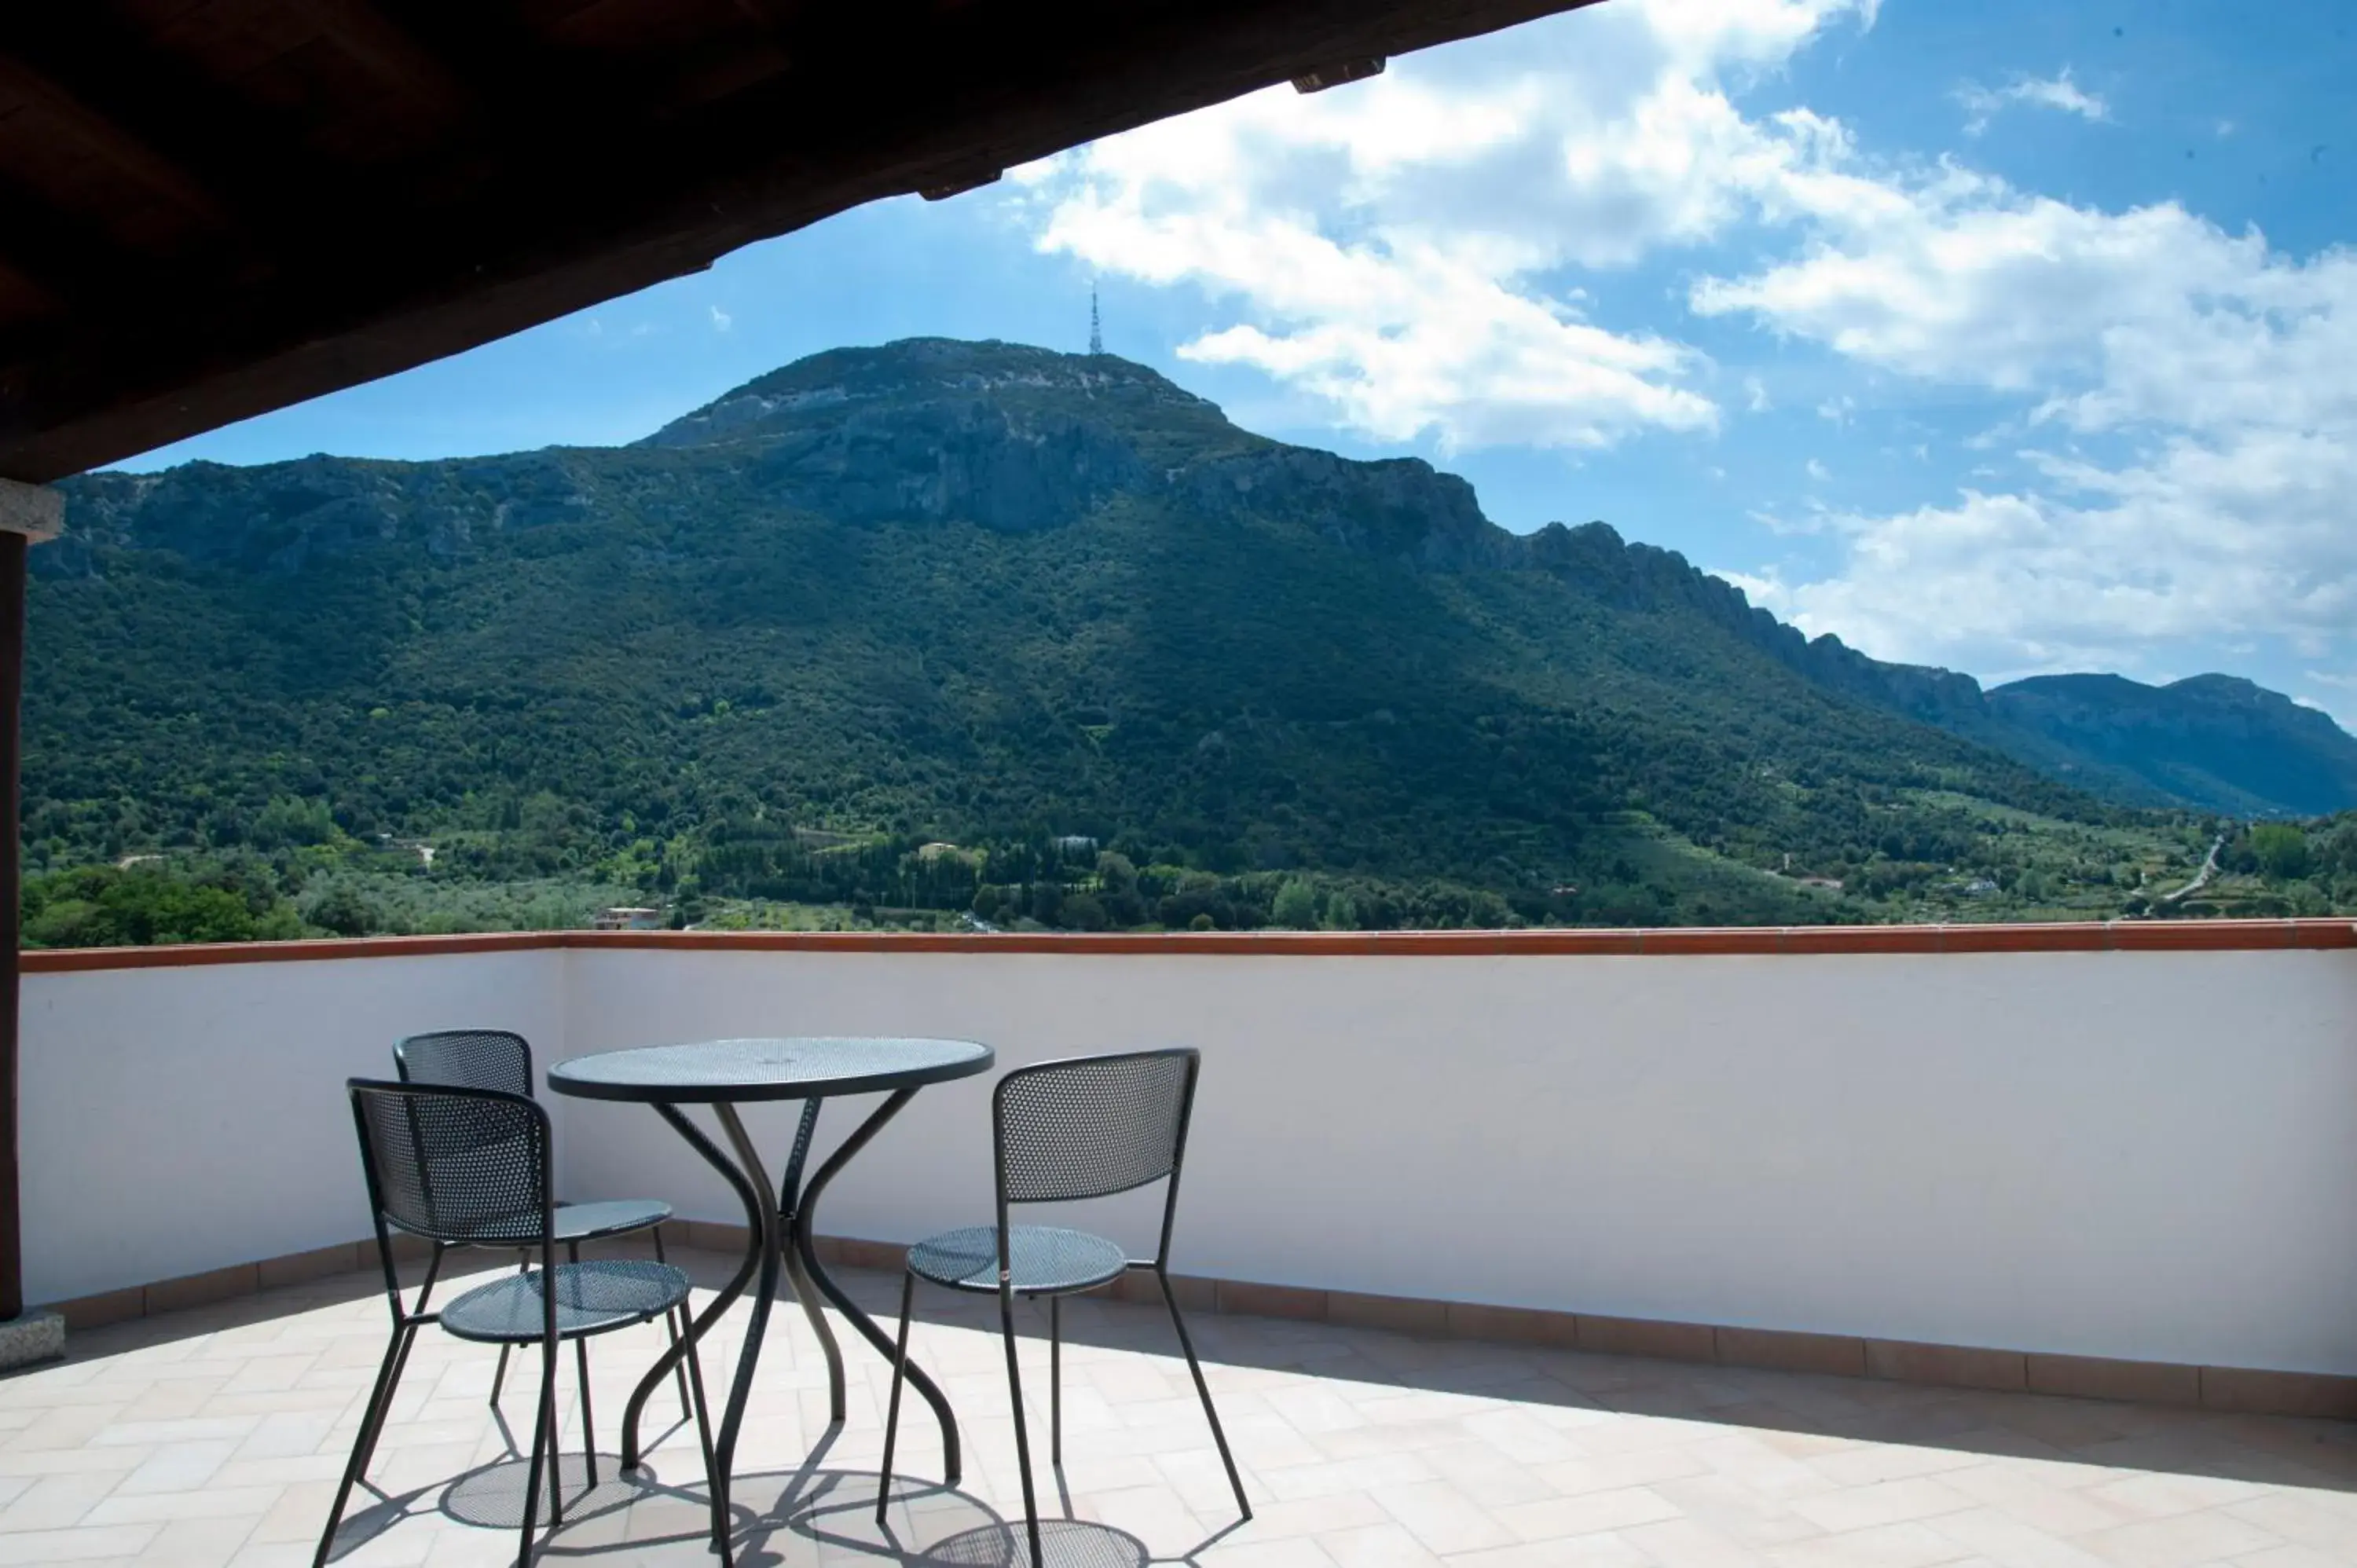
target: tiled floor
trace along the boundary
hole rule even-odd
[[[2357,1565],[2357,1428],[1598,1357],[1238,1317],[1194,1319],[1258,1515],[1241,1529],[1166,1320],[1154,1309],[1091,1300],[1067,1308],[1067,1496],[1042,1465],[1048,1509],[1079,1521],[1050,1528],[1049,1562],[1089,1568],[1157,1560],[1222,1568],[1492,1568],[2002,1563],[2022,1568]],[[70,1361],[0,1381],[0,1562],[288,1565],[308,1562],[384,1342],[387,1315],[371,1276],[354,1276],[76,1336]],[[914,1344],[957,1405],[969,1449],[965,1484],[952,1494],[905,1478],[887,1531],[871,1520],[887,1368],[863,1348],[854,1353],[850,1421],[829,1440],[823,1362],[790,1305],[775,1314],[737,1465],[738,1562],[752,1564],[1015,1563],[1019,1500],[993,1305],[931,1296]],[[493,1353],[429,1332],[420,1338],[367,1493],[357,1495],[336,1559],[350,1565],[511,1562],[519,1482],[506,1432],[486,1408]],[[655,1451],[655,1481],[579,1487],[544,1562],[708,1563],[695,1444],[680,1430]],[[645,1327],[597,1342],[595,1403],[608,1450],[628,1387],[659,1342]],[[939,1477],[938,1441],[920,1404],[904,1412],[902,1477]],[[1024,1343],[1039,1450],[1045,1447],[1045,1337]],[[852,1273],[846,1283],[881,1316],[898,1282]],[[536,1378],[527,1367],[506,1396],[512,1419],[528,1421]],[[717,1400],[729,1362],[723,1327],[707,1369]],[[579,1443],[570,1373],[561,1387],[571,1442]],[[698,1277],[717,1283],[726,1261],[697,1254]]]

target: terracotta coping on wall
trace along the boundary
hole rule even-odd
[[[984,933],[712,931],[560,931],[25,950],[19,963],[24,973],[407,957],[565,949],[642,950],[690,952],[809,952],[1313,957],[1460,957],[1921,954],[2357,949],[2357,920],[2329,918],[1910,926],[1620,929],[1362,932]]]
[[[1304,1320],[1443,1338],[1528,1344],[1565,1350],[1975,1389],[2197,1407],[2237,1413],[2357,1419],[2357,1377],[2196,1365],[1943,1345],[1878,1337],[1626,1317],[1574,1311],[1494,1305],[1189,1276],[1172,1276],[1172,1288],[1185,1310]],[[365,1271],[377,1281],[375,1246],[365,1240],[54,1304],[74,1331],[245,1297],[276,1287]],[[820,1236],[816,1244],[823,1260],[838,1266],[897,1273],[904,1265],[905,1249],[890,1242]],[[743,1226],[674,1219],[664,1228],[672,1243],[740,1253],[748,1239]],[[1135,1273],[1116,1281],[1107,1293],[1118,1299],[1158,1305],[1153,1284]],[[396,1237],[395,1255],[414,1262],[425,1256],[425,1244]]]

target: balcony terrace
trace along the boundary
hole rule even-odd
[[[2357,1560],[2357,1436],[2341,1423],[1673,1361],[1273,1316],[1205,1314],[1196,1327],[1257,1512],[1242,1529],[1158,1307],[1090,1300],[1067,1314],[1066,1491],[1049,1490],[1048,1562],[1100,1568],[1153,1561],[1305,1568],[1551,1568],[1559,1564],[2181,1563],[2228,1560],[2274,1568]],[[339,1273],[80,1334],[70,1361],[0,1384],[0,1561],[288,1565],[308,1563],[384,1341],[382,1299],[374,1273]],[[828,1439],[823,1367],[808,1337],[775,1317],[739,1458],[737,1560],[791,1564],[1022,1563],[1021,1510],[992,1304],[931,1300],[913,1348],[944,1380],[967,1434],[967,1477],[952,1492],[911,1478],[940,1476],[939,1441],[921,1420],[906,1426],[889,1529],[872,1521],[888,1369],[872,1355],[856,1359],[848,1423]],[[488,1419],[491,1352],[430,1334],[422,1337],[373,1474],[383,1493],[356,1499],[336,1561],[362,1565],[512,1563],[520,1477],[512,1430]],[[651,1477],[618,1480],[611,1453],[594,1489],[569,1456],[567,1516],[544,1562],[711,1563],[693,1433],[676,1429],[654,1450]],[[592,1392],[610,1448],[613,1414],[660,1339],[642,1327],[600,1346]],[[882,1273],[845,1273],[866,1307],[888,1314],[898,1286]],[[691,1251],[699,1279],[716,1286],[734,1258]],[[510,1420],[532,1408],[529,1374],[510,1384]],[[562,1414],[578,1433],[568,1374]],[[1044,1374],[1045,1343],[1025,1346]]]
[[[1189,1042],[1206,1053],[1175,1257],[1259,1517],[1230,1532],[1222,1480],[1159,1313],[1111,1299],[1070,1313],[1068,1512],[1050,1561],[1284,1563],[2357,1563],[2357,983],[2347,922],[2141,927],[1138,939],[555,935],[27,955],[22,1074],[26,1287],[74,1322],[69,1361],[0,1384],[0,1561],[302,1562],[312,1548],[386,1332],[342,1079],[383,1072],[394,1035],[469,1022],[520,1029],[544,1061],[631,1044],[759,1032],[950,1034],[988,1040],[1004,1067],[1098,1048]],[[827,1436],[822,1365],[794,1314],[774,1316],[738,1466],[749,1562],[1010,1562],[1019,1509],[991,1307],[921,1295],[917,1355],[942,1371],[973,1454],[960,1490],[927,1494],[905,1477],[940,1475],[937,1436],[903,1423],[904,1508],[888,1540],[869,1525],[887,1366],[855,1349],[849,1421]],[[516,1476],[484,1407],[491,1352],[423,1337],[376,1474],[393,1496],[346,1527],[341,1562],[511,1561]],[[929,1089],[849,1168],[818,1216],[856,1296],[888,1310],[897,1244],[987,1211],[986,1078]],[[742,1210],[644,1108],[551,1099],[566,1196],[663,1196],[706,1285],[726,1276]],[[597,1561],[705,1561],[694,1444],[673,1433],[643,1487],[605,1477],[549,1549]],[[656,1338],[638,1328],[599,1347],[600,1445]],[[821,1145],[856,1119],[829,1108]]]

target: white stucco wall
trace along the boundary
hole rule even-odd
[[[344,1080],[352,1076],[393,1077],[390,1047],[399,1034],[471,1023],[510,1027],[554,1046],[561,1036],[565,952],[531,950],[473,955],[140,969],[26,975],[21,994],[20,1158],[26,1299],[61,1300],[327,1246],[371,1234]]]
[[[2209,1364],[2357,1373],[2357,953],[2336,951],[1900,956],[1399,958],[578,950],[31,977],[26,986],[27,1289],[55,1298],[363,1234],[342,1077],[380,1069],[393,1034],[467,1019],[507,1023],[532,1035],[545,1057],[733,1033],[922,1033],[986,1040],[1006,1067],[1057,1055],[1165,1042],[1200,1045],[1207,1059],[1175,1262],[1182,1272],[1286,1283],[1645,1316]],[[849,1171],[821,1214],[825,1230],[898,1240],[987,1214],[987,1078],[929,1089]],[[572,1102],[558,1116],[568,1196],[662,1195],[694,1218],[740,1219],[728,1193],[648,1110]],[[110,1164],[99,1129],[127,1129],[137,1157]],[[782,1156],[788,1113],[758,1119]],[[852,1107],[830,1108],[829,1134],[849,1129]]]

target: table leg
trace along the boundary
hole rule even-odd
[[[732,1475],[733,1455],[753,1381],[776,1288],[784,1240],[782,1218],[770,1196],[772,1189],[758,1150],[733,1106],[723,1101],[713,1107],[748,1181],[759,1197],[754,1245],[759,1251],[759,1280],[751,1294],[751,1311],[715,1448],[715,1470],[721,1477]]]
[[[802,1262],[799,1249],[789,1247],[781,1259],[798,1301],[823,1350],[829,1371],[830,1423],[839,1425],[846,1420],[846,1380],[844,1358],[811,1278]],[[808,1101],[798,1126],[797,1137],[780,1184],[779,1209],[790,1236],[805,1201],[800,1190],[802,1175],[823,1101]]]
[[[693,1148],[727,1180],[747,1209],[749,1245],[735,1275],[700,1315],[692,1316],[686,1335],[665,1349],[636,1387],[627,1403],[623,1427],[622,1464],[626,1469],[640,1466],[639,1430],[643,1410],[651,1394],[744,1293],[763,1261],[763,1241],[773,1233],[774,1217],[764,1182],[749,1182],[745,1175],[677,1106],[658,1102],[654,1108]],[[712,1490],[715,1541],[724,1548],[727,1533],[729,1470],[722,1456],[726,1450],[715,1448],[709,1483]],[[770,1276],[774,1283],[775,1252],[770,1252]],[[736,1427],[726,1428],[732,1446]],[[765,1225],[764,1213],[773,1216]]]
[[[823,1268],[813,1246],[815,1211],[818,1200],[829,1184],[885,1124],[914,1097],[915,1088],[905,1088],[893,1092],[823,1165],[802,1194],[791,1219],[793,1252],[801,1266],[795,1281],[799,1291],[806,1276],[879,1353],[891,1359],[896,1356],[895,1341],[859,1307]],[[954,1486],[962,1477],[961,1450],[953,1412],[939,1387],[911,1361],[906,1368],[906,1380],[931,1406],[942,1432],[945,1484]],[[835,1420],[844,1419],[839,1359],[830,1362],[835,1372]],[[815,1316],[816,1306],[805,1297],[806,1304]]]

